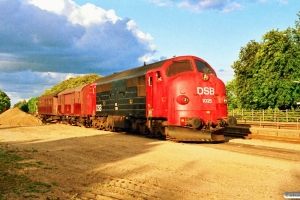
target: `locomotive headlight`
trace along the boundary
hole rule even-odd
[[[207,74],[203,74],[202,76],[203,80],[207,81],[208,79],[209,81],[209,75]]]
[[[228,103],[228,99],[225,97],[224,96],[223,103],[226,104]]]
[[[181,95],[176,98],[177,103],[182,104],[180,105],[185,105],[189,103],[189,98],[185,95]]]
[[[188,103],[189,101],[190,100],[186,97],[183,97],[182,101],[185,103]]]

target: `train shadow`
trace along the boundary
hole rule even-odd
[[[165,182],[169,184],[168,180],[175,176],[171,173],[166,172],[163,177],[152,177],[156,170],[160,170],[157,166],[157,162],[163,163],[163,166],[169,166],[170,159],[166,159],[165,154],[157,154],[152,152],[158,152],[163,143],[156,139],[150,139],[146,138],[142,135],[130,134],[123,132],[117,132],[102,131],[69,126],[70,131],[58,125],[50,125],[34,130],[33,127],[29,128],[21,129],[17,131],[7,129],[5,137],[9,135],[13,135],[11,139],[7,138],[0,145],[7,145],[17,150],[27,158],[21,162],[26,164],[26,175],[33,180],[37,180],[44,183],[55,183],[53,186],[53,193],[47,195],[61,197],[64,199],[73,199],[74,193],[87,199],[86,196],[100,194],[99,196],[112,195],[112,199],[121,199],[117,192],[138,194],[146,197],[142,199],[158,199],[159,196],[165,196],[168,191],[171,199],[183,199],[182,195],[171,192],[163,188]],[[186,169],[189,166],[193,165],[193,161],[186,163],[182,163],[182,169]],[[25,135],[29,132],[35,131],[34,136],[21,138],[19,136]],[[196,174],[203,177],[204,172],[197,169]],[[196,158],[194,166],[199,162]],[[185,178],[184,176],[181,181],[184,182]],[[113,194],[112,190],[118,191]],[[139,192],[142,188],[143,193]],[[144,161],[138,161],[144,158]]]

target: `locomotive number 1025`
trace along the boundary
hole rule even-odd
[[[202,102],[205,103],[213,103],[212,100],[213,99],[202,99]]]

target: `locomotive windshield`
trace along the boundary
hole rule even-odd
[[[191,64],[190,60],[181,60],[179,61],[173,61],[172,64],[170,64],[166,70],[166,76],[171,77],[181,73],[186,72],[193,71],[193,68]]]
[[[209,74],[216,76],[216,75],[212,69],[206,64],[208,63],[205,63],[199,60],[195,60],[196,66],[198,71],[201,72]]]

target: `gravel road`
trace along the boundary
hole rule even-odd
[[[228,148],[224,148],[227,144],[202,144],[178,143],[146,138],[140,136],[121,133],[108,132],[65,125],[57,124],[53,125],[33,126],[22,127],[0,126],[0,143],[18,149],[28,154],[29,162],[38,162],[43,163],[43,167],[35,167],[29,166],[19,171],[33,179],[48,183],[55,183],[50,192],[41,195],[41,199],[155,199],[231,199],[283,199],[284,192],[300,192],[300,151],[299,144],[292,144],[255,140],[230,140]],[[282,160],[283,154],[279,158],[271,155],[281,150],[288,155],[293,153],[294,158]],[[258,153],[268,147],[268,153]],[[15,199],[13,194],[7,198]]]

